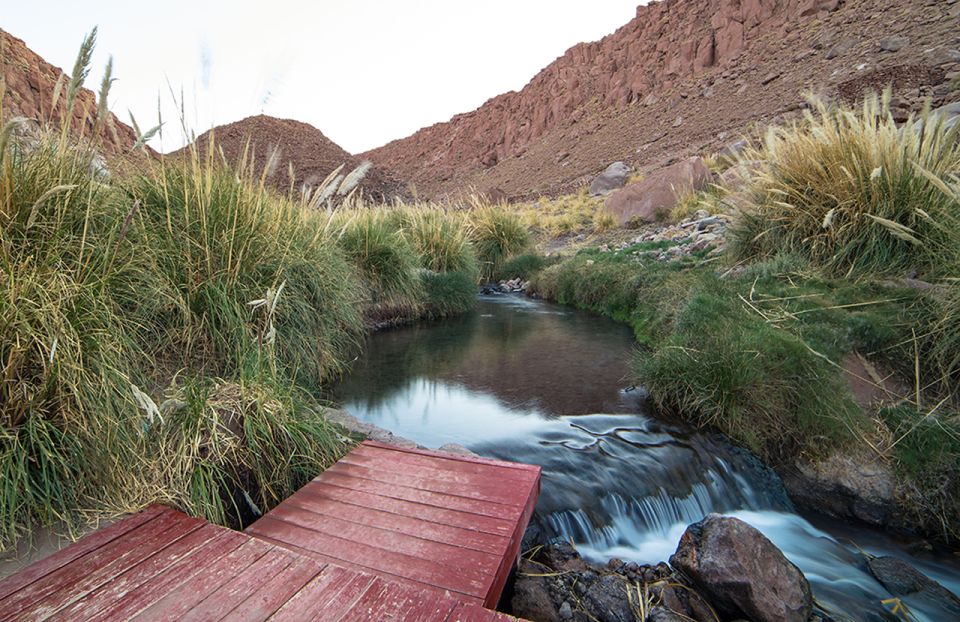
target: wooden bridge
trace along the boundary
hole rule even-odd
[[[77,620],[200,621],[403,620],[479,622],[514,620],[490,609],[495,607],[519,552],[520,542],[539,493],[540,467],[365,443],[241,533],[195,519],[163,506],[154,506],[106,527],[0,582],[0,621],[72,621]]]

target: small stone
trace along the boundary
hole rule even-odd
[[[561,619],[565,620],[569,620],[573,618],[573,613],[571,605],[568,601],[564,601],[560,607],[558,613]]]
[[[765,86],[776,80],[781,76],[781,72],[776,72],[768,75],[762,80],[761,85]]]
[[[879,46],[882,51],[889,52],[897,52],[909,44],[911,40],[907,37],[896,36],[892,37],[885,37],[879,41]]]

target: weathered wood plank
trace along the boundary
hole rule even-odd
[[[331,616],[338,611],[342,613],[348,610],[360,595],[364,593],[374,580],[373,575],[351,571],[337,566],[327,565],[321,573],[290,599],[270,618],[270,622],[301,622],[305,620],[322,619],[326,616]]]
[[[299,557],[270,580],[264,583],[252,594],[226,615],[219,619],[223,622],[261,622],[268,619],[286,602],[297,593],[323,570],[325,565],[308,558]]]
[[[175,513],[163,513],[155,519],[79,559],[48,574],[5,599],[0,605],[1,620],[43,619],[70,602],[64,600],[75,594],[77,599],[100,584],[91,581],[105,581],[172,541],[199,527],[203,522]],[[37,603],[37,611],[28,612]]]
[[[128,597],[130,592],[166,570],[178,561],[190,556],[197,550],[227,535],[225,530],[208,525],[204,525],[178,540],[127,571],[115,577],[59,611],[49,618],[50,622],[57,621],[68,622],[80,619],[88,620],[106,608]]]
[[[155,505],[147,508],[141,512],[118,521],[86,536],[79,541],[32,564],[28,567],[0,581],[0,609],[3,605],[3,600],[11,594],[20,590],[48,574],[101,547],[157,517],[162,513],[172,511],[162,506]]]
[[[353,451],[361,455],[368,455],[392,457],[405,463],[425,465],[429,468],[438,468],[438,464],[443,464],[442,468],[447,471],[481,475],[491,472],[491,468],[507,481],[514,479],[524,479],[525,475],[540,470],[537,466],[466,456],[456,456],[447,453],[425,450],[400,448],[372,441],[365,441]]]
[[[257,591],[260,586],[270,581],[294,561],[294,556],[279,549],[273,548],[238,574],[210,593],[199,603],[186,612],[178,619],[182,622],[211,622],[224,616]]]
[[[228,555],[200,568],[198,572],[158,599],[151,605],[137,613],[132,619],[142,622],[177,622],[193,608],[226,583],[249,568],[276,547],[257,540],[250,540]]]
[[[401,464],[404,471],[413,474],[431,477],[464,486],[485,482],[492,476],[497,478],[502,483],[523,483],[533,478],[532,472],[508,470],[495,467],[493,468],[479,469],[475,466],[468,466],[467,470],[451,468],[456,462],[443,462],[416,455],[391,453],[381,450],[374,450],[361,446],[342,458],[341,462],[372,468],[394,470]]]
[[[469,566],[475,568],[481,573],[495,573],[503,555],[494,555],[457,546],[420,538],[403,533],[399,533],[349,522],[333,516],[321,516],[295,506],[283,504],[268,514],[270,518],[315,531],[321,534],[341,539],[362,543],[370,547],[402,554],[447,566],[456,571]]]
[[[326,471],[350,476],[363,478],[398,486],[439,493],[447,496],[474,500],[497,505],[516,506],[523,506],[526,500],[526,493],[532,484],[532,478],[525,482],[513,482],[511,486],[507,486],[493,473],[469,483],[453,482],[420,472],[416,473],[409,471],[402,462],[394,464],[389,472],[381,468],[355,464],[345,460],[341,460]]]
[[[518,622],[517,618],[498,612],[489,610],[477,605],[469,603],[460,603],[453,610],[446,620],[446,622]]]
[[[468,566],[451,573],[450,567],[404,554],[371,547],[363,543],[338,538],[274,519],[267,514],[247,530],[254,535],[262,534],[282,542],[287,542],[308,550],[314,550],[326,556],[361,566],[375,574],[382,572],[411,579],[437,588],[446,589],[481,598],[485,597],[491,574]]]
[[[428,521],[416,516],[395,514],[372,508],[365,508],[326,498],[320,495],[314,495],[305,489],[284,501],[284,506],[295,506],[323,516],[330,516],[360,524],[401,533],[484,552],[498,555],[502,552],[507,541],[504,537],[435,522]]]
[[[252,549],[266,550],[267,546],[226,529],[219,529],[221,535],[164,570],[164,572],[126,594],[123,598],[115,601],[89,618],[88,622],[106,622],[110,620],[128,620],[149,608],[192,578],[197,577],[191,588],[194,592],[202,590],[203,581],[211,576],[215,576],[218,564],[222,567],[231,567],[255,554]]]
[[[461,529],[478,531],[510,539],[514,530],[514,523],[507,519],[484,516],[407,500],[394,498],[347,488],[331,483],[314,480],[306,485],[297,495],[301,493],[323,497],[369,509],[375,509],[394,514],[415,517],[432,522],[454,526]]]
[[[522,508],[460,497],[453,497],[439,493],[394,485],[335,472],[327,470],[316,481],[322,482],[368,493],[450,509],[496,518],[514,521],[522,514]]]

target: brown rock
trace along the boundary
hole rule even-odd
[[[638,221],[653,222],[664,219],[685,193],[705,188],[713,180],[713,176],[701,158],[692,158],[653,172],[642,181],[628,186],[611,195],[606,201],[606,207],[614,215],[621,226],[627,226]]]
[[[690,579],[720,612],[731,618],[745,617],[756,622],[807,622],[812,612],[812,595],[809,583],[797,567],[788,560],[779,549],[756,529],[737,519],[713,514],[688,528],[682,537],[677,550],[670,560],[672,566]]]
[[[424,128],[412,135],[363,154],[367,158],[424,188],[438,180],[437,167],[451,168],[455,177],[493,167],[520,154],[556,127],[569,126],[595,105],[607,110],[620,110],[637,101],[648,107],[665,100],[663,95],[679,82],[716,69],[730,67],[744,52],[750,43],[781,32],[786,24],[797,24],[807,18],[839,9],[840,0],[688,0],[655,2],[637,7],[636,17],[613,34],[595,42],[577,44],[535,76],[522,90],[496,96],[474,111],[454,116],[450,121]]]

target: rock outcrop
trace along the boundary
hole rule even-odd
[[[674,555],[670,558],[670,564],[690,580],[715,607],[729,618],[745,617],[755,622],[807,622],[813,610],[813,601],[810,585],[800,570],[786,558],[780,550],[756,529],[737,519],[713,514],[687,528]]]
[[[481,192],[497,186],[511,198],[557,193],[590,183],[598,162],[622,160],[634,168],[645,168],[668,155],[695,153],[706,147],[718,149],[754,125],[800,110],[805,91],[834,95],[840,83],[856,80],[871,71],[901,65],[923,68],[901,82],[904,96],[915,102],[928,95],[947,99],[954,92],[939,82],[960,64],[953,54],[958,44],[950,33],[957,19],[957,4],[915,1],[890,4],[888,0],[665,0],[638,7],[635,19],[601,41],[577,44],[534,77],[522,90],[496,96],[477,109],[363,154],[374,162],[417,184],[418,190],[426,196],[442,196],[473,184]],[[911,40],[897,51],[882,51],[878,41],[899,37]]]
[[[92,131],[97,107],[95,93],[85,88],[79,92],[73,110],[67,112],[65,97],[61,94],[56,109],[52,109],[54,89],[65,72],[49,63],[27,47],[23,41],[0,28],[0,72],[6,85],[3,95],[3,115],[7,118],[22,117],[38,123],[50,122],[57,124],[68,118],[72,130],[78,133],[82,131],[88,135]],[[111,112],[104,123],[99,137],[106,152],[111,153],[127,152],[135,144],[137,137],[133,129],[120,121]]]

